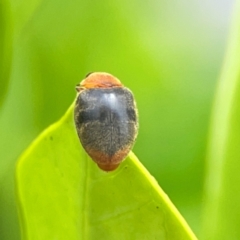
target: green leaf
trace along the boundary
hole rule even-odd
[[[82,148],[76,133],[73,121],[73,107],[72,105],[61,120],[51,126],[42,133],[25,152],[18,161],[16,173],[17,194],[21,220],[23,239],[27,240],[42,239],[46,240],[59,239],[82,239],[86,240],[91,239],[145,239],[192,240],[196,238],[182,217],[154,179],[137,159],[132,152],[116,171],[110,172],[105,172],[99,169],[95,163],[88,157]]]
[[[0,3],[0,57],[0,81],[1,85],[0,90],[0,108],[1,106],[3,101],[8,87],[10,71],[11,60],[12,48],[12,27],[10,19],[10,5],[7,1],[3,0]]]
[[[211,131],[209,152],[208,159],[208,171],[206,185],[206,196],[204,218],[203,239],[210,240],[240,239],[240,193],[239,189],[240,183],[240,176],[239,172],[240,166],[240,82],[240,17],[240,3],[238,0],[237,10],[236,12],[228,50],[227,59],[219,84],[215,102]]]

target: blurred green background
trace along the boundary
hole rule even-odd
[[[116,76],[134,92],[138,104],[140,119],[140,131],[134,152],[158,182],[185,218],[195,233],[199,236],[201,223],[202,201],[206,152],[210,116],[217,82],[221,69],[225,52],[233,6],[233,1],[225,0],[220,2],[216,0],[204,1],[197,0],[191,1],[184,0],[172,1],[115,1],[105,0],[101,1],[27,0],[2,0],[0,4],[0,204],[0,240],[15,240],[20,239],[14,190],[14,171],[16,159],[35,137],[50,124],[59,119],[73,101],[76,95],[75,86],[89,71],[106,71]]]

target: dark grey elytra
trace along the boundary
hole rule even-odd
[[[74,119],[78,135],[83,147],[94,161],[96,161],[102,170],[115,169],[110,165],[118,165],[127,155],[133,146],[138,132],[138,118],[136,106],[132,93],[128,88],[122,87],[114,87],[112,88],[98,88],[86,89],[79,93],[76,102],[74,113]]]

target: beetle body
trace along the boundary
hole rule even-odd
[[[138,119],[136,107],[132,92],[127,88],[122,86],[119,80],[107,73],[92,73],[86,77],[77,88],[79,92],[76,102],[74,113],[75,123],[78,135],[83,147],[89,155],[98,165],[102,170],[109,171],[116,169],[123,159],[125,159],[129,152],[132,148],[135,141],[138,129]]]

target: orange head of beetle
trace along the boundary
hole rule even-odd
[[[119,79],[108,73],[102,72],[94,72],[89,74],[88,74],[84,80],[79,84],[76,87],[77,92],[79,92],[85,89],[98,88],[106,88],[121,87],[123,86]]]

